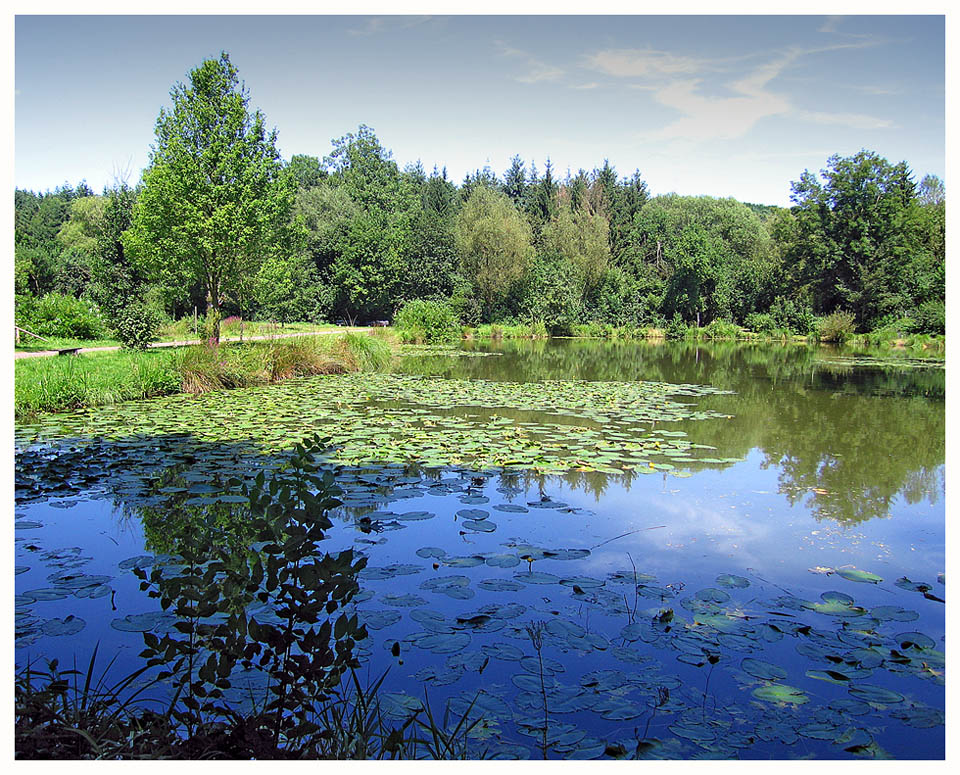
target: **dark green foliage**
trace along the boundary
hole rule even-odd
[[[667,326],[664,332],[665,338],[669,340],[679,340],[684,339],[689,329],[679,312],[675,312],[673,317]]]
[[[319,713],[346,671],[359,665],[353,652],[355,643],[367,635],[355,616],[337,614],[359,589],[356,577],[367,561],[348,550],[332,555],[321,552],[319,544],[331,524],[326,512],[340,503],[331,471],[322,471],[316,461],[327,441],[315,436],[295,446],[285,467],[268,482],[261,471],[252,488],[243,490],[251,505],[253,531],[258,537],[257,549],[232,551],[206,531],[186,530],[177,536],[175,549],[182,571],[170,576],[163,566],[135,570],[143,590],[178,617],[173,631],[160,636],[145,632],[142,656],[150,667],[162,667],[158,678],[168,678],[178,690],[169,715],[191,735],[219,718],[230,718],[232,714],[222,694],[231,687],[230,676],[238,665],[263,671],[270,677],[270,696],[257,715],[244,721],[277,752],[286,741],[297,740],[306,745],[324,731],[317,723]],[[248,609],[255,604],[267,606],[282,622],[260,621]]]
[[[450,341],[460,338],[459,324],[454,311],[447,302],[422,300],[409,301],[401,307],[394,320],[394,325],[404,342],[427,343]]]
[[[515,154],[501,178],[488,166],[467,174],[459,186],[436,168],[428,175],[419,161],[400,170],[391,152],[367,125],[337,139],[327,157],[298,154],[282,165],[261,113],[247,111],[249,98],[226,54],[190,73],[191,84],[175,86],[173,110],[160,113],[156,148],[142,188],[135,230],[116,216],[135,199],[126,187],[98,198],[83,184],[44,194],[15,190],[15,293],[39,296],[51,291],[96,300],[118,335],[134,348],[149,338],[150,324],[163,313],[189,316],[196,307],[280,321],[332,319],[358,323],[392,318],[404,301],[447,298],[459,321],[471,325],[537,320],[557,334],[591,322],[621,327],[662,323],[677,314],[697,327],[722,319],[766,335],[816,335],[818,317],[839,309],[852,310],[858,330],[879,329],[896,319],[904,333],[940,335],[945,331],[945,186],[932,174],[916,184],[906,163],[892,164],[872,151],[830,158],[819,176],[806,171],[792,185],[792,209],[725,199],[668,194],[651,198],[639,170],[623,178],[610,163],[558,179],[549,157],[542,173]],[[190,134],[197,115],[215,114],[237,131]],[[240,191],[231,184],[244,168],[257,184]],[[230,201],[215,223],[205,213]],[[140,303],[121,315],[118,308],[130,297]],[[123,244],[134,253],[139,269],[122,253]],[[209,175],[197,178],[191,171],[199,164]],[[216,242],[216,250],[195,249]]]
[[[945,334],[946,323],[945,318],[945,301],[933,299],[919,305],[913,313],[914,326],[912,326],[912,333]]]
[[[104,322],[95,306],[88,301],[57,293],[49,293],[38,299],[28,295],[20,295],[16,297],[15,317],[16,325],[40,336],[69,338],[85,340],[98,339],[104,335],[106,329]]]
[[[819,179],[807,170],[792,186],[797,226],[796,241],[787,251],[795,284],[814,298],[816,312],[827,312],[842,306],[853,311],[859,326],[868,328],[887,313],[901,314],[933,296],[943,298],[943,286],[940,280],[943,262],[929,208],[936,208],[937,204],[921,205],[911,171],[904,161],[894,165],[873,152],[863,150],[850,157],[831,156]]]
[[[124,235],[131,225],[136,193],[124,184],[109,192],[97,241],[97,252],[92,264],[92,278],[91,293],[100,304],[114,333],[125,347],[143,350],[153,338],[162,320],[162,309],[141,265],[133,261],[125,246]]]

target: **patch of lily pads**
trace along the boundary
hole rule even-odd
[[[65,437],[79,439],[52,468],[67,473],[72,457],[85,454],[83,439],[133,439],[131,453],[136,454],[137,438],[189,434],[202,441],[251,443],[265,450],[284,448],[307,429],[331,436],[336,448],[333,459],[344,464],[396,461],[436,465],[467,465],[478,470],[500,467],[558,472],[572,470],[624,473],[683,472],[684,466],[727,464],[738,459],[701,456],[710,447],[692,442],[683,431],[669,428],[681,421],[727,418],[724,414],[699,409],[688,400],[726,392],[707,386],[645,382],[593,382],[574,380],[521,383],[431,378],[396,374],[351,374],[291,380],[268,387],[185,395],[99,408],[72,415],[46,417],[34,425],[17,428],[17,444],[23,452],[33,443]],[[195,505],[203,505],[208,497],[227,503],[235,495],[204,488],[205,482],[189,488]],[[17,483],[29,491],[31,477],[24,467]]]

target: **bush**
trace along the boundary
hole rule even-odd
[[[740,336],[741,330],[740,326],[730,322],[717,319],[706,326],[700,329],[699,333],[702,338],[710,340],[737,340]]]
[[[855,318],[852,312],[838,310],[823,318],[819,327],[819,339],[824,342],[834,342],[840,344],[849,338],[855,331]]]
[[[420,343],[446,342],[460,338],[460,329],[457,318],[451,306],[445,302],[426,300],[414,300],[404,304],[396,314],[394,325],[400,335],[402,341]]]
[[[945,303],[941,300],[930,300],[920,305],[915,311],[912,316],[915,322],[914,333],[922,333],[945,334]]]
[[[664,332],[665,338],[669,340],[678,340],[683,339],[687,335],[688,329],[679,312],[675,312],[674,316],[667,326]]]
[[[16,325],[40,336],[88,340],[102,338],[106,333],[104,321],[95,305],[74,297],[56,293],[50,293],[38,299],[27,296],[18,296],[16,300]]]
[[[131,302],[118,310],[113,321],[113,327],[117,337],[125,348],[136,350],[144,350],[154,338],[161,322],[161,318],[155,308],[147,302]]]
[[[744,321],[745,327],[754,333],[759,334],[770,334],[777,328],[777,324],[774,318],[771,314],[754,312],[747,315]]]

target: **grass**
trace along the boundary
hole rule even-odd
[[[72,356],[22,359],[15,361],[15,386],[14,395],[15,415],[18,419],[41,412],[70,410],[180,392],[181,379],[174,365],[174,351],[157,351],[138,352],[113,351]]]
[[[149,699],[146,694],[156,682],[145,677],[146,666],[111,684],[106,678],[112,663],[96,676],[97,646],[86,670],[60,670],[54,660],[45,670],[28,665],[15,675],[15,758],[21,760],[94,760],[237,759],[382,760],[386,759],[439,760],[484,758],[484,745],[470,736],[482,719],[472,714],[473,702],[463,714],[437,719],[425,694],[422,706],[403,719],[387,719],[380,709],[379,695],[386,673],[369,686],[363,686],[354,671],[312,719],[317,731],[286,739],[279,746],[272,743],[264,732],[268,714],[262,711],[219,713],[195,727],[189,735],[175,720],[167,703]]]
[[[348,332],[341,336],[304,337],[238,344],[224,344],[217,348],[202,346],[149,350],[141,353],[122,350],[72,356],[19,359],[15,361],[15,418],[24,419],[42,412],[66,411],[182,392],[197,393],[221,389],[267,384],[298,376],[381,370],[389,364],[392,354],[390,344],[383,338]]]
[[[244,321],[242,325],[238,322],[227,322],[221,329],[221,337],[229,339],[238,338],[242,335],[244,339],[262,336],[278,336],[301,333],[312,333],[338,330],[341,327],[331,324],[317,324],[306,322],[297,322],[280,325],[275,323],[259,321]],[[44,340],[34,338],[27,334],[22,334],[20,343],[15,345],[15,350],[21,352],[32,352],[79,347],[85,348],[119,346],[119,340],[111,338],[89,340],[49,337]],[[185,318],[163,326],[158,332],[154,341],[161,342],[193,341],[198,338],[194,332],[194,322],[192,318]]]

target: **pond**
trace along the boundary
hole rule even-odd
[[[333,447],[326,460],[343,492],[323,545],[330,553],[351,547],[367,559],[351,607],[370,635],[359,643],[362,676],[371,682],[389,670],[379,694],[384,714],[400,721],[423,704],[484,719],[471,733],[468,756],[511,758],[623,758],[944,758],[945,380],[943,364],[893,354],[872,358],[822,348],[722,343],[658,343],[553,340],[464,343],[458,350],[406,347],[390,374],[318,377],[253,389],[139,402],[54,417],[16,427],[16,665],[48,658],[85,665],[96,643],[120,677],[138,667],[145,634],[169,631],[173,618],[142,590],[133,569],[171,565],[183,536],[211,529],[224,541],[248,542],[245,486],[260,471],[276,471],[288,447],[309,433],[330,437]]]

